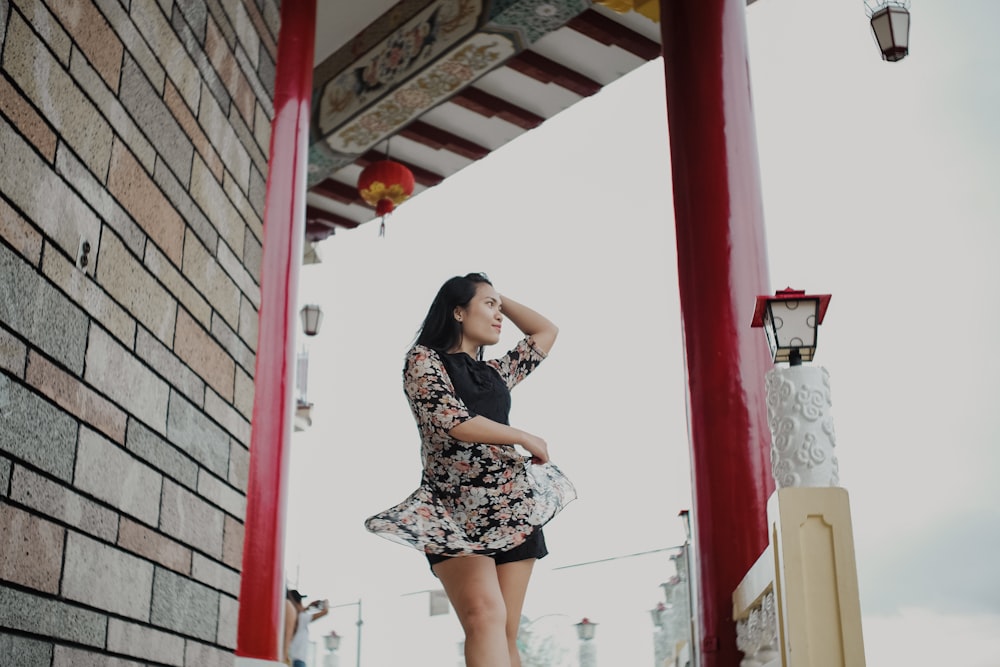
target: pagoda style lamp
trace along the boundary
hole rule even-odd
[[[323,314],[319,305],[311,304],[303,307],[300,312],[302,324],[305,335],[311,337],[317,335],[319,331],[322,322]]]
[[[324,640],[327,650],[332,653],[338,650],[342,638],[332,629],[328,635],[324,635]]]
[[[818,325],[823,321],[831,295],[807,295],[804,291],[787,288],[777,292],[773,297],[758,296],[751,326],[764,328],[775,365],[765,374],[766,400],[771,438],[771,456],[772,472],[777,488],[835,486],[839,484],[839,468],[835,451],[835,437],[832,419],[829,374],[822,366],[802,365],[802,361],[812,361],[816,349]],[[779,366],[776,362],[787,362],[789,366]]]
[[[788,288],[777,291],[774,297],[758,296],[751,326],[764,328],[774,363],[786,362],[791,366],[798,366],[803,361],[811,361],[815,353],[818,326],[823,321],[831,295],[807,295],[804,291]]]
[[[891,0],[880,5],[870,16],[871,27],[882,54],[883,60],[891,62],[899,61],[908,55],[908,45],[910,21],[910,14],[905,3]]]
[[[578,637],[581,641],[591,641],[594,637],[597,623],[591,622],[588,618],[584,617],[580,623],[575,624]]]
[[[664,625],[667,608],[663,602],[658,602],[656,606],[649,611],[654,625],[657,628],[662,629]]]

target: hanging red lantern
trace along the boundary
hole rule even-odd
[[[358,180],[358,191],[363,200],[376,209],[376,214],[382,217],[382,224],[380,228],[380,235],[384,234],[384,226],[385,216],[391,212],[413,193],[415,183],[413,174],[406,166],[398,162],[390,160],[378,160],[368,165],[361,173]]]

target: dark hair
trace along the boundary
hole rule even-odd
[[[456,276],[446,281],[439,290],[425,318],[417,338],[416,343],[441,352],[446,351],[454,347],[461,340],[461,325],[454,317],[455,307],[466,307],[475,295],[478,285],[484,283],[493,285],[485,273],[470,273],[464,276]]]

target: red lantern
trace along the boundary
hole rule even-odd
[[[361,173],[358,180],[358,191],[363,200],[376,209],[376,214],[382,217],[382,226],[380,230],[380,236],[384,231],[384,218],[413,193],[415,183],[413,174],[404,164],[390,160],[379,160],[368,165]]]

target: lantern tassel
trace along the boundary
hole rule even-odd
[[[381,221],[379,231],[379,238],[384,237],[385,233],[385,220],[386,216],[384,215],[381,217]]]

